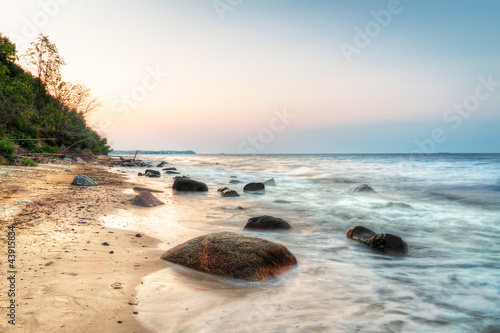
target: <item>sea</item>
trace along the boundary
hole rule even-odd
[[[157,196],[168,205],[155,208],[143,208],[104,217],[108,226],[142,231],[163,241],[161,247],[166,250],[194,237],[215,232],[227,231],[256,236],[282,244],[296,256],[299,265],[288,274],[274,281],[262,283],[245,283],[207,275],[167,263],[163,269],[145,277],[137,289],[137,317],[146,327],[155,332],[500,332],[500,154],[352,155],[143,155],[137,157],[155,166],[162,161],[169,163],[164,167],[176,167],[181,174],[206,183],[210,190],[205,193],[172,193],[173,175],[165,174],[156,179],[136,176],[145,168],[115,167],[112,171],[126,174],[135,182],[166,191]],[[346,233],[352,226],[364,226],[378,233],[389,233],[400,236],[408,245],[408,256],[400,257],[375,252],[362,244],[346,238]],[[242,230],[249,217],[271,215],[288,221],[293,228],[285,232],[256,232]],[[245,183],[265,181],[273,177],[277,186],[267,186],[262,194],[243,193]],[[222,186],[237,190],[241,197],[224,199],[216,190]],[[377,194],[354,193],[359,184],[369,184]],[[241,184],[229,184],[231,179],[241,180]]]

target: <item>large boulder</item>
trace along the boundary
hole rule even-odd
[[[142,191],[141,193],[134,198],[132,203],[135,205],[145,207],[154,207],[162,205],[164,205],[164,203],[158,199],[149,191]]]
[[[265,185],[262,183],[249,183],[244,186],[244,190],[245,192],[260,191],[265,189]]]
[[[161,259],[209,274],[247,281],[266,281],[278,277],[292,269],[298,263],[295,257],[285,246],[256,237],[227,232],[220,232],[194,238],[169,250],[162,255]]]
[[[177,191],[191,191],[204,192],[208,191],[208,187],[205,183],[190,179],[191,178],[176,178],[174,182],[172,188]]]
[[[84,175],[77,175],[74,179],[72,183],[72,185],[83,186],[97,186],[98,184],[94,181],[88,177]]]
[[[391,254],[406,255],[408,252],[408,247],[406,243],[398,236],[390,234],[377,234],[371,230],[361,226],[356,226],[349,229],[347,233],[347,238],[355,240],[366,245],[372,249],[378,251],[385,253]]]
[[[250,218],[244,228],[246,230],[287,230],[291,228],[290,224],[283,219],[265,215],[263,216]]]
[[[372,194],[377,193],[372,187],[366,184],[363,184],[358,186],[354,189],[355,194],[356,193],[365,193]]]

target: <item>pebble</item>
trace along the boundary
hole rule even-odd
[[[109,243],[105,242],[103,242],[102,245],[105,246],[109,246]]]

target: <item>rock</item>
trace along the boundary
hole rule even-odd
[[[163,161],[161,163],[156,166],[158,167],[162,167],[168,164],[167,162]]]
[[[265,189],[265,185],[262,183],[250,183],[244,186],[244,190],[245,192],[252,191],[258,191],[263,190]]]
[[[269,179],[263,182],[266,186],[276,186],[276,182],[275,182],[274,178],[270,178],[272,179]]]
[[[86,162],[81,158],[80,157],[76,157],[75,161],[77,165],[78,164],[86,164]]]
[[[222,188],[218,188],[217,191],[218,192],[222,192],[230,188],[224,187],[220,187]]]
[[[239,184],[243,182],[240,181],[235,179],[231,179],[229,183],[232,184]]]
[[[391,202],[387,203],[386,207],[395,207],[408,209],[412,209],[414,208],[410,205],[405,203],[395,202]]]
[[[161,170],[166,171],[176,171],[178,170],[174,167],[167,167],[169,168],[164,168]]]
[[[139,233],[134,236],[138,238],[142,237],[142,234]]]
[[[162,177],[158,174],[151,174],[147,175],[149,178],[160,178]]]
[[[278,200],[273,201],[276,203],[286,204],[290,204],[291,203],[290,201],[278,199]]]
[[[377,234],[371,230],[361,226],[356,226],[349,229],[347,233],[347,238],[353,239],[366,245],[372,249],[378,251],[385,253],[391,254],[406,255],[408,252],[408,247],[406,243],[398,236],[390,234]]]
[[[135,205],[143,207],[154,207],[162,205],[164,205],[164,203],[158,199],[149,191],[142,191],[141,193],[134,198],[132,203]]]
[[[264,229],[271,230],[269,229],[276,230],[287,230],[291,228],[290,224],[283,219],[265,215],[263,216],[250,218],[244,228],[246,230]]]
[[[365,243],[372,237],[376,235],[376,233],[369,229],[362,226],[356,226],[351,228],[350,228],[348,232],[347,233],[347,238],[349,238],[360,242]]]
[[[234,176],[230,176],[230,178],[235,179],[238,177],[236,176],[232,175]]]
[[[377,234],[368,240],[367,245],[373,249],[379,251],[386,253],[394,253],[404,255],[408,254],[408,247],[406,243],[398,236],[390,234]]]
[[[161,175],[159,171],[150,169],[147,169],[145,172],[145,176],[150,177],[153,175],[157,175],[159,176]]]
[[[88,177],[84,175],[77,175],[74,179],[72,183],[72,185],[83,186],[97,186],[98,184],[94,181]]]
[[[234,190],[227,188],[225,190],[221,191],[222,198],[223,197],[239,197],[240,195]]]
[[[204,192],[208,191],[208,188],[206,184],[189,178],[186,178],[182,177],[184,178],[179,178],[175,180],[172,188],[177,191],[193,191]]]
[[[190,178],[187,176],[183,176],[185,175],[181,176],[177,176],[173,177],[174,180],[186,178]]]
[[[276,278],[292,269],[297,263],[295,256],[284,246],[260,238],[228,232],[220,232],[194,238],[169,250],[162,255],[161,259],[209,274],[247,281],[265,281]]]
[[[134,187],[133,190],[137,192],[146,191],[148,191],[152,193],[164,193],[164,191],[152,189],[145,187]]]
[[[71,172],[69,173],[74,172],[70,169],[66,169],[65,172]]]
[[[143,173],[139,172],[138,175],[139,176],[145,176]]]
[[[356,193],[377,193],[373,188],[366,184],[362,184],[355,188],[354,191]]]
[[[239,210],[245,210],[245,208],[241,206],[237,206],[236,209]]]
[[[109,246],[109,243],[105,242],[103,242],[102,245],[105,246]]]
[[[171,170],[169,170],[164,173],[169,174],[178,174],[176,175],[180,174],[180,172]]]

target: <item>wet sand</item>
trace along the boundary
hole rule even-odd
[[[150,332],[137,321],[135,312],[140,308],[130,304],[137,302],[135,288],[140,284],[143,277],[164,267],[165,263],[159,259],[162,251],[158,246],[160,241],[143,234],[139,238],[134,231],[113,229],[103,226],[102,217],[117,212],[138,209],[132,206],[131,202],[135,195],[129,191],[135,184],[128,181],[124,176],[108,172],[106,166],[84,165],[41,165],[35,168],[0,166],[0,268],[2,275],[0,282],[0,332]],[[16,288],[15,297],[8,296],[9,282],[5,276],[9,269],[7,261],[7,238],[9,225],[15,226],[15,268]],[[97,182],[100,186],[82,187],[70,185],[76,174],[85,174]],[[7,308],[13,298],[16,304],[15,326],[8,323]],[[68,168],[73,169],[72,173],[63,171]]]

